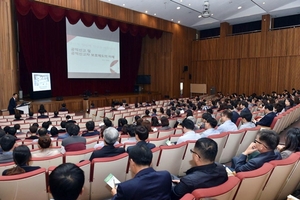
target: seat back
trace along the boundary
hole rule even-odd
[[[169,140],[169,136],[168,135],[163,137],[157,138],[150,138],[147,140],[151,143],[155,144],[156,148],[157,147],[161,146],[166,145],[166,141]]]
[[[187,193],[179,200],[195,200],[195,198],[191,193]]]
[[[218,186],[207,188],[197,189],[192,192],[192,195],[197,199],[207,198],[211,198],[221,200],[229,200],[234,198],[234,196],[236,193],[241,180],[238,178],[234,176],[230,176],[226,182]]]
[[[57,155],[45,157],[32,157],[31,160],[31,165],[34,166],[39,166],[47,169],[51,166],[57,166],[63,163],[63,155],[61,154],[59,154]]]
[[[220,158],[226,142],[228,137],[228,132],[224,132],[222,133],[208,136],[208,138],[210,138],[214,140],[218,145],[218,152],[215,159],[216,162],[219,162]]]
[[[242,180],[241,181],[240,185],[237,192],[235,196],[235,200],[241,200],[239,199],[247,200],[251,200],[258,199],[266,182],[270,175],[274,167],[274,166],[266,162],[263,166],[258,169],[250,171],[244,172],[240,172],[236,174],[236,178],[237,177]]]
[[[192,154],[190,153],[190,149],[193,149],[195,145],[196,141],[194,140],[188,140],[190,141],[186,141],[187,145],[184,155],[183,159],[182,160],[180,168],[179,173],[178,175],[180,176],[184,176],[186,171],[195,165],[192,158]]]
[[[157,166],[157,164],[159,157],[161,149],[158,147],[154,147],[156,148],[151,149],[152,153],[153,153],[152,164],[151,163],[152,168],[156,170]]]
[[[260,200],[274,200],[279,194],[279,193],[291,172],[299,160],[299,156],[296,154],[291,154],[288,158],[281,160],[274,160],[270,162],[274,167],[274,168],[265,186],[262,191],[260,198]]]
[[[7,169],[11,168],[15,166],[15,163],[13,162],[7,162],[9,163],[4,163],[0,164],[0,173],[1,175],[3,171]]]
[[[232,158],[236,155],[236,152],[245,133],[245,130],[237,130],[239,131],[229,132],[228,137],[226,142],[219,160],[220,163],[225,163],[230,162]]]
[[[159,147],[161,148],[160,156],[158,161],[157,168],[155,168],[159,171],[162,170],[166,170],[170,172],[171,174],[178,175],[180,167],[182,160],[186,147],[186,142],[184,142],[177,145],[167,146],[163,146]]]
[[[297,186],[300,182],[300,178],[299,173],[300,175],[300,160],[298,160],[298,161],[294,168],[288,177],[282,188],[282,189],[279,194],[277,199],[280,200],[285,198],[295,190]],[[300,157],[300,152],[297,152],[298,157]]]
[[[159,130],[158,133],[158,138],[164,137],[167,136],[174,135],[174,130],[172,127],[171,129],[165,130]]]
[[[236,155],[240,155],[255,139],[257,134],[260,129],[259,127],[254,127],[256,128],[245,129],[246,131],[238,147],[238,149],[236,153]]]
[[[71,163],[78,163],[83,160],[89,160],[90,157],[94,150],[94,148],[90,148],[88,149],[77,151],[66,152],[64,156],[65,156],[65,161],[66,163],[70,162]]]
[[[14,200],[23,199],[32,199],[47,200],[48,198],[46,182],[46,170],[45,168],[41,168],[33,171],[21,174],[9,176],[0,176],[0,199]],[[34,187],[34,192],[33,189],[33,185]]]
[[[127,152],[117,156],[104,158],[97,158],[93,159],[91,166],[91,199],[107,199],[111,198],[110,189],[106,188],[108,187],[104,181],[104,180],[110,173],[114,175],[121,182],[125,181],[126,172],[127,168],[128,160],[128,156]]]

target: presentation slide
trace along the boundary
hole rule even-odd
[[[50,73],[32,73],[32,80],[33,92],[43,91],[47,91],[51,90],[51,84]]]
[[[94,23],[91,27],[87,27],[80,21],[74,25],[70,24],[66,19],[67,41],[67,52],[68,74],[68,78],[72,78],[87,79],[91,78],[94,79],[116,79],[120,78],[120,58],[119,29],[113,32],[111,32],[107,26],[105,29],[98,29]]]

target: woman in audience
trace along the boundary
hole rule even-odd
[[[162,127],[157,130],[168,130],[172,128],[169,126],[169,122],[168,118],[164,117],[161,118],[161,123]]]
[[[160,124],[158,118],[155,116],[154,115],[151,119],[151,126],[153,127],[157,127],[162,125]]]
[[[117,130],[120,131],[121,131],[124,125],[128,124],[128,121],[124,118],[120,118],[118,121],[118,126]]]
[[[280,152],[282,159],[288,158],[291,154],[297,151],[298,151],[299,141],[297,136],[300,134],[300,130],[297,128],[290,128],[287,132],[287,134],[285,140],[285,145],[278,145],[277,148]]]
[[[35,166],[29,166],[29,162],[31,158],[31,153],[28,147],[24,145],[21,145],[13,149],[13,158],[16,165],[16,166],[10,169],[7,169],[3,171],[2,175],[13,175],[20,174],[28,172],[33,171],[40,168],[41,167]]]
[[[57,128],[53,126],[50,130],[51,137],[54,139],[57,139],[59,132]]]
[[[150,114],[150,112],[147,108],[145,111],[145,115],[141,118],[146,118],[151,117]]]
[[[51,147],[51,138],[47,135],[44,136],[40,136],[38,140],[38,145],[40,149],[37,151],[33,151],[32,153],[32,157],[45,157],[57,155],[62,153],[57,149],[53,148],[49,148]]]
[[[259,131],[256,137],[256,138],[241,155],[232,159],[232,165],[231,167],[237,172],[254,170],[259,168],[265,163],[274,160],[280,160],[281,156],[279,152],[274,151],[277,147],[279,143],[279,135],[275,132],[276,131],[263,129]],[[256,156],[255,156],[250,159],[250,155],[256,154]]]
[[[286,111],[292,107],[294,106],[294,101],[290,98],[286,98],[285,101],[285,111]]]
[[[149,133],[154,131],[152,129],[151,127],[151,124],[149,120],[145,120],[140,124],[143,126],[145,126]]]

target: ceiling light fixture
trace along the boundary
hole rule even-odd
[[[125,6],[125,4],[122,5]]]
[[[154,16],[156,16],[156,13],[154,13]]]
[[[148,13],[147,9],[145,12],[146,13]]]
[[[239,6],[238,9],[241,9],[242,7],[243,6]]]
[[[177,22],[180,23],[180,21]]]
[[[204,0],[203,9],[204,9],[202,13],[202,17],[205,18],[207,18],[211,16],[210,9],[209,11],[210,4],[208,0]]]
[[[265,4],[265,2],[262,3]]]
[[[180,7],[177,7],[177,9],[180,9]]]

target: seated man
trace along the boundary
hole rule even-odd
[[[202,138],[197,140],[195,144],[194,149],[190,149],[190,151],[193,155],[192,156],[193,161],[196,166],[191,168],[186,172],[186,176],[183,177],[179,180],[173,180],[173,182],[177,184],[172,188],[172,200],[179,199],[185,195],[186,193],[190,193],[194,190],[200,188],[207,188],[217,186],[224,183],[228,180],[228,176],[225,167],[219,163],[215,163],[215,158],[217,154],[218,150],[218,146],[216,142],[209,138]]]
[[[38,139],[37,133],[38,127],[36,126],[30,126],[29,131],[30,136],[24,139],[30,139],[35,140],[33,139]]]
[[[65,199],[73,200],[77,199],[79,196],[83,191],[83,187],[85,179],[85,176],[83,170],[79,168],[79,167],[72,163],[64,163],[55,168],[49,176],[49,189],[52,195],[55,200],[67,200]]]
[[[276,117],[276,115],[273,111],[273,105],[271,104],[266,104],[265,107],[265,111],[264,109],[265,116],[258,121],[254,120],[253,119],[253,123],[255,123],[257,125],[270,127],[274,118]]]
[[[138,126],[137,125],[135,131],[136,135],[136,137],[135,135],[137,141],[138,141],[136,145],[140,145],[144,144],[145,145],[150,149],[155,148],[155,145],[151,143],[145,141],[148,139],[149,133],[146,127],[141,125]],[[127,152],[129,152],[131,150],[132,146],[127,148]]]
[[[133,175],[133,179],[128,180],[119,184],[117,188],[112,188],[111,193],[113,196],[112,200],[126,199],[131,200],[140,200],[144,199],[163,200],[170,200],[171,180],[171,175],[166,171],[156,171],[151,167],[150,167],[152,160],[153,155],[151,151],[145,144],[141,144],[132,147],[129,153],[129,163],[131,171]]]
[[[68,137],[62,140],[62,151],[60,152],[64,153],[63,147],[67,152],[70,151],[74,151],[85,150],[86,148],[86,140],[84,137],[78,136],[79,130],[80,130],[79,126],[74,124],[70,124],[69,129],[68,127],[68,132],[70,135],[70,137]]]
[[[0,141],[0,145],[2,149],[2,153],[0,155],[0,164],[3,163],[13,162],[13,152],[12,152],[15,145],[16,138],[14,136],[7,134],[1,138]]]
[[[138,142],[137,141],[135,135],[135,127],[136,129],[135,125],[131,125],[133,124],[127,126],[127,133],[129,137],[128,139],[122,142],[123,144],[128,143]]]
[[[100,135],[100,132],[96,130],[95,129],[95,125],[94,121],[90,121],[86,122],[86,127],[87,131],[85,131],[82,135],[83,137],[90,136]]]
[[[115,156],[121,154],[125,152],[125,149],[123,148],[116,148],[114,145],[118,139],[119,138],[119,134],[117,130],[113,127],[110,127],[104,130],[104,146],[100,149],[93,152],[89,160],[91,161],[95,158],[108,157]]]
[[[219,131],[214,128],[216,127],[218,122],[217,121],[217,120],[211,117],[212,118],[208,118],[205,123],[205,129],[206,129],[205,131],[201,133],[200,138],[208,137],[208,136],[217,134],[221,133]]]
[[[264,129],[259,131],[256,138],[242,154],[237,157],[232,158],[232,165],[231,167],[237,172],[254,170],[259,168],[265,163],[274,160],[280,160],[281,156],[279,152],[275,152],[274,150],[276,149],[280,139],[277,133],[271,130],[268,130]],[[248,156],[253,153],[257,153],[251,158],[250,160]]]
[[[66,104],[64,103],[60,106],[63,106],[58,110],[61,111],[68,111],[67,107],[66,109]]]
[[[236,124],[231,121],[232,116],[232,112],[228,110],[224,110],[221,115],[221,121],[224,123],[220,125],[217,130],[221,133],[224,132],[233,131],[237,131],[238,129],[236,125]]]
[[[184,119],[182,122],[182,124],[184,135],[178,138],[177,144],[179,144],[188,140],[195,140],[199,139],[200,135],[195,133],[194,130],[194,122],[189,119]]]
[[[242,114],[240,115],[242,119],[242,124],[239,128],[239,130],[245,129],[248,128],[254,128],[255,126],[255,124],[251,121],[252,119],[252,113],[250,112],[242,112],[244,113],[240,113]]]

